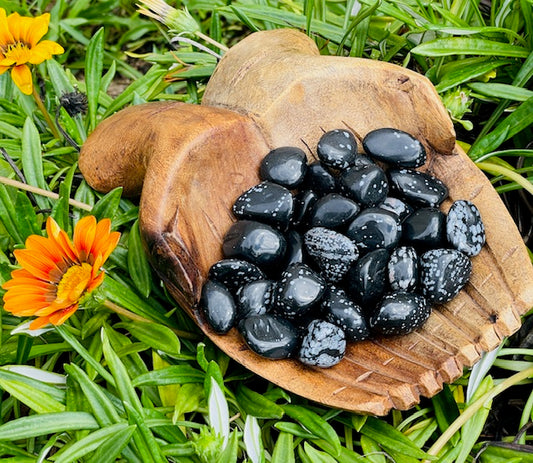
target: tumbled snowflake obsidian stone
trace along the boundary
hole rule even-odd
[[[340,362],[344,356],[346,348],[346,339],[343,330],[337,326],[324,320],[313,320],[308,326],[307,331],[303,339],[298,357],[301,362],[307,365],[325,368],[331,367]]]
[[[415,290],[418,284],[418,257],[414,247],[402,246],[395,249],[391,255],[388,264],[388,278],[390,286],[393,291],[411,291]]]
[[[274,281],[262,279],[245,284],[238,290],[236,295],[237,305],[237,318],[242,319],[252,315],[263,315],[269,310],[272,302],[274,285],[275,285]]]
[[[220,334],[225,334],[233,327],[236,315],[236,306],[233,298],[230,292],[223,284],[208,279],[203,285],[200,302],[200,308],[208,324],[215,333]]]
[[[389,189],[386,174],[379,166],[373,164],[360,167],[352,167],[342,172],[340,176],[340,182],[343,192],[358,203],[366,207],[375,206],[381,203],[386,198]]]
[[[330,193],[317,201],[311,209],[309,219],[309,225],[313,227],[323,227],[335,229],[343,226],[353,220],[360,210],[359,206],[355,201],[335,193]]]
[[[362,308],[353,302],[342,290],[331,287],[327,291],[321,303],[324,316],[326,320],[342,328],[345,333],[347,340],[352,341],[360,341],[369,337],[369,331],[365,317]]]
[[[363,140],[363,147],[366,153],[379,161],[385,162],[392,165],[402,167],[418,167],[423,165],[426,160],[426,152],[422,144],[410,134],[400,130],[391,128],[381,128],[372,131],[367,134]]]
[[[479,254],[485,242],[485,229],[479,211],[475,205],[469,201],[463,200],[458,200],[453,203],[448,213],[446,224],[446,232],[448,241],[453,247],[469,256],[475,256]]]
[[[350,131],[339,129],[335,129],[324,134],[320,139],[317,146],[317,152],[319,159],[326,165],[338,169],[344,169],[353,164],[357,153],[357,144],[354,136]]]
[[[388,169],[388,175],[390,180],[389,185],[392,193],[413,204],[424,207],[424,206],[437,207],[448,197],[448,189],[439,179],[427,173],[408,169]]]
[[[425,252],[420,258],[420,283],[422,294],[426,297],[429,302],[443,304],[453,299],[469,280],[472,269],[472,265],[470,259],[464,254],[454,249],[436,249]]]
[[[214,264],[210,269],[208,275],[208,279],[217,281],[225,285],[231,291],[235,292],[242,286],[248,283],[256,280],[265,278],[264,272],[257,266],[247,261],[239,259],[222,259]]]
[[[307,169],[306,156],[302,150],[296,147],[280,147],[269,152],[262,161],[260,166],[259,175],[262,180],[268,180],[291,189],[296,187],[303,181]]]
[[[345,234],[356,243],[360,252],[367,252],[378,248],[393,249],[399,242],[402,229],[397,215],[380,208],[367,208],[360,213],[350,224]]]

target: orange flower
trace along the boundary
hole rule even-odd
[[[50,216],[47,221],[46,226],[48,238],[38,235],[30,235],[26,241],[26,249],[15,250],[14,254],[22,268],[12,272],[12,278],[1,287],[7,290],[4,296],[4,309],[18,316],[38,316],[31,324],[29,329],[37,329],[49,323],[56,325],[62,324],[77,310],[80,300],[102,283],[104,276],[101,267],[118,243],[120,233],[111,231],[111,223],[109,219],[104,219],[97,223],[95,216],[86,216],[75,225],[73,242]]]
[[[39,64],[57,54],[62,54],[65,50],[55,42],[47,40],[39,42],[47,32],[51,14],[47,13],[35,18],[27,17],[21,17],[17,12],[6,16],[6,10],[0,7],[0,75],[10,69],[13,81],[24,94],[30,95],[33,90],[33,83],[30,69],[26,63]]]

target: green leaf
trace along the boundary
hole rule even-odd
[[[265,460],[264,449],[261,437],[261,429],[255,417],[249,414],[246,418],[243,435],[243,442],[248,456],[252,463],[264,463]]]
[[[141,295],[147,298],[150,294],[152,277],[150,267],[141,239],[138,220],[136,220],[131,228],[128,239],[128,269],[131,277]]]
[[[96,120],[98,109],[98,99],[101,85],[103,65],[104,45],[104,28],[100,28],[93,36],[90,41],[87,48],[85,63],[85,71],[87,91],[88,110],[90,125],[90,132],[96,127]]]
[[[496,126],[497,127],[479,141],[473,145],[468,154],[473,160],[486,153],[496,150],[500,145],[504,141],[510,138],[533,124],[533,97],[524,102],[512,113]]]
[[[63,230],[67,231],[70,227],[69,208],[69,202],[73,179],[77,169],[77,163],[74,163],[68,171],[64,179],[59,186],[59,199],[54,205],[51,216],[55,219],[58,224]]]
[[[367,419],[365,424],[361,430],[362,434],[372,438],[382,446],[388,450],[391,450],[403,455],[421,459],[433,460],[437,458],[429,455],[418,447],[403,434],[391,425],[382,420],[369,416]]]
[[[372,463],[386,463],[384,453],[377,443],[376,441],[365,435],[362,435],[360,441],[361,447],[366,459]]]
[[[288,404],[283,406],[283,408],[286,414],[300,423],[304,427],[312,433],[330,443],[334,450],[334,456],[339,456],[341,447],[338,435],[330,424],[317,414],[302,406]]]
[[[0,219],[6,230],[13,241],[19,244],[24,243],[24,237],[19,232],[17,212],[16,213],[15,205],[11,197],[7,188],[2,184],[0,184]]]
[[[303,439],[318,439],[319,437],[313,433],[306,431],[303,427],[296,423],[286,422],[281,421],[274,424],[274,427],[282,432],[288,433],[294,436],[299,437]]]
[[[306,440],[304,443],[304,450],[312,463],[335,463],[338,461],[326,453],[319,451],[311,446]]]
[[[45,190],[49,190],[48,185],[46,184],[43,172],[43,163],[41,151],[41,143],[39,133],[31,118],[27,117],[23,129],[22,146],[21,159],[23,172],[28,184]],[[48,199],[36,194],[35,198],[38,205],[42,209],[46,209],[50,207],[50,203]]]
[[[234,430],[230,435],[226,446],[224,450],[216,461],[216,463],[237,463],[238,447],[239,440],[238,437],[238,433]]]
[[[117,187],[109,192],[96,203],[91,210],[91,214],[95,216],[99,220],[110,217],[111,221],[116,214],[119,206],[123,188],[121,187]]]
[[[272,458],[271,463],[295,463],[295,456],[293,446],[293,435],[289,433],[285,432],[281,432],[279,435],[273,450]]]
[[[235,395],[237,401],[246,414],[251,415],[257,418],[270,419],[281,419],[284,413],[283,408],[265,397],[263,395],[253,391],[240,383],[239,382]]]
[[[180,342],[178,337],[170,328],[154,322],[133,321],[123,322],[118,325],[127,329],[135,338],[156,350],[159,350],[167,353],[171,355],[178,355],[180,352]]]
[[[91,414],[83,412],[60,412],[58,413],[50,413],[28,416],[12,420],[0,426],[0,440],[12,441],[61,432],[65,432],[71,430],[91,430],[98,429],[99,425]]]
[[[195,369],[191,366],[186,364],[181,365],[174,365],[164,368],[158,370],[154,370],[134,378],[133,385],[137,387],[142,386],[158,386],[175,384],[196,383],[203,383],[205,375],[202,371]]]
[[[525,101],[533,96],[533,91],[523,88],[511,85],[498,83],[489,83],[475,82],[468,85],[471,89],[480,94],[492,97],[517,101]]]
[[[196,383],[186,383],[179,388],[176,399],[173,417],[173,423],[181,419],[185,413],[195,412],[199,410],[202,402],[205,398],[205,394],[203,385]]]
[[[118,423],[113,425],[102,428],[89,434],[83,438],[64,448],[55,454],[55,463],[70,463],[78,460],[96,449],[109,440],[113,440],[115,433],[127,430],[129,428],[135,429],[134,425],[129,427],[127,423]]]
[[[93,411],[94,416],[101,426],[106,426],[120,421],[120,417],[115,407],[109,398],[103,391],[101,387],[92,381],[86,373],[74,363],[69,365],[64,365],[65,372],[76,380],[80,386],[87,400]]]
[[[53,59],[49,59],[45,61],[46,63],[47,71],[49,76],[56,95],[60,96],[66,93],[74,92],[74,87],[68,78],[64,68]]]
[[[26,193],[21,191],[17,191],[15,197],[16,197],[15,202],[16,219],[17,227],[22,239],[25,241],[31,234],[41,234],[40,226],[38,225],[37,218],[34,208]]]
[[[502,446],[492,445],[489,444],[480,455],[479,460],[482,463],[533,463],[533,454],[529,451],[521,451],[517,449],[510,448],[506,448]]]
[[[136,429],[136,425],[131,425],[114,433],[111,438],[102,443],[87,462],[88,463],[112,463],[116,461],[118,457],[128,444],[132,438],[132,436]]]
[[[61,412],[65,410],[65,405],[52,398],[50,395],[45,392],[36,389],[32,386],[24,382],[16,380],[10,380],[5,378],[0,378],[0,387],[30,408],[40,414],[47,413]]]
[[[412,53],[431,57],[457,55],[482,55],[512,57],[520,57],[525,58],[529,55],[529,51],[525,48],[500,42],[483,39],[464,37],[449,37],[447,38],[441,38],[420,44],[411,50]]]
[[[458,407],[449,386],[445,384],[442,391],[431,399],[434,407],[436,420],[440,431],[444,433],[449,426],[460,414]],[[457,439],[452,439],[451,442],[453,446],[457,443]]]

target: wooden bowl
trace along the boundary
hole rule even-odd
[[[241,364],[281,387],[325,405],[363,413],[384,415],[392,408],[406,409],[418,403],[421,395],[431,397],[479,359],[481,352],[494,349],[504,337],[519,329],[521,315],[533,305],[533,271],[526,249],[510,215],[485,176],[455,143],[454,128],[432,85],[425,77],[395,65],[363,59],[321,56],[313,42],[306,36],[293,30],[285,29],[254,33],[230,50],[220,62],[205,91],[202,106],[166,102],[145,104],[125,109],[101,123],[83,146],[78,164],[89,184],[102,192],[123,185],[125,195],[140,195],[140,227],[152,264],[177,302],[182,306],[216,345]],[[411,334],[350,344],[344,360],[330,369],[311,368],[292,360],[269,361],[250,351],[234,328],[224,337],[211,332],[196,308],[209,267],[221,257],[221,241],[234,219],[229,208],[244,190],[259,182],[258,165],[267,152],[274,147],[293,145],[303,148],[312,160],[319,137],[327,130],[346,127],[362,138],[370,130],[381,127],[395,127],[410,133],[423,142],[429,157],[424,169],[446,182],[451,194],[442,207],[446,212],[453,200],[466,199],[476,203],[486,226],[487,244],[479,255],[473,258],[472,279],[454,300],[436,308],[424,326]]]

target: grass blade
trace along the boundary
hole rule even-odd
[[[285,432],[281,432],[278,437],[273,451],[271,463],[295,463],[295,457],[293,445],[293,435],[289,433]]]
[[[244,411],[244,412],[257,418],[270,419],[281,419],[284,413],[283,408],[259,393],[255,392],[240,383],[237,387],[235,394],[237,401]]]
[[[33,410],[40,414],[47,413],[61,412],[65,410],[65,405],[52,398],[50,395],[42,391],[38,390],[24,382],[15,380],[9,380],[5,378],[0,378],[0,387],[7,392]]]
[[[29,185],[35,186],[45,190],[49,190],[44,177],[43,168],[43,164],[41,152],[41,143],[39,133],[33,121],[28,117],[25,122],[23,129],[22,148],[21,157],[22,167],[26,180]],[[46,209],[50,207],[50,203],[48,199],[36,194],[35,198],[38,205],[42,209]]]
[[[112,463],[116,461],[118,457],[132,439],[132,436],[136,429],[136,426],[131,425],[114,433],[111,439],[109,439],[102,443],[87,462],[88,463]]]
[[[140,293],[146,298],[150,295],[152,276],[149,263],[142,244],[141,239],[138,220],[136,220],[131,228],[128,239],[128,270],[133,281]]]
[[[92,414],[84,412],[60,412],[58,413],[50,413],[28,416],[12,420],[0,426],[0,440],[15,441],[19,439],[23,439],[60,432],[64,432],[72,430],[93,430],[99,428],[98,424]]]
[[[98,107],[98,100],[101,84],[103,67],[104,47],[104,28],[100,28],[91,39],[88,45],[85,63],[87,94],[89,121],[89,131],[93,131],[96,126]]]
[[[411,50],[412,53],[431,57],[459,55],[480,55],[525,58],[529,55],[529,51],[525,48],[509,44],[482,39],[466,37],[452,37],[448,38],[442,38],[423,43],[417,46]]]
[[[525,101],[533,96],[533,91],[523,88],[507,84],[474,82],[469,84],[469,87],[480,94],[492,97],[517,101]]]
[[[178,355],[180,352],[180,343],[179,339],[171,329],[158,323],[148,322],[136,321],[134,322],[123,322],[115,326],[120,326],[125,328],[137,339],[154,349],[173,355]]]

